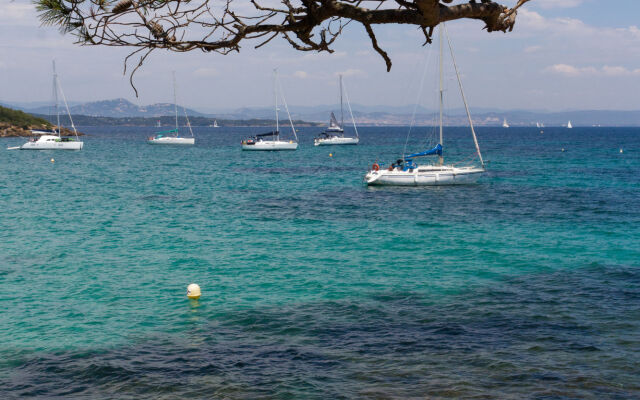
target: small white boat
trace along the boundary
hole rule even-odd
[[[343,88],[343,79],[341,74],[340,76],[340,96],[341,118],[341,123],[338,123],[334,113],[332,111],[329,125],[327,129],[314,139],[314,146],[333,145],[357,145],[359,142],[359,137],[355,122],[348,97],[348,95]],[[347,98],[347,102],[351,115],[353,126],[357,137],[344,137],[344,119],[343,96],[343,92]]]
[[[180,137],[179,135],[177,102],[176,87],[175,72],[173,72],[174,103],[175,117],[175,129],[159,132],[148,138],[147,143],[154,145],[195,145],[195,140],[188,116],[185,109],[183,109],[189,130],[191,134],[191,138],[185,137]],[[157,124],[161,124],[159,120]]]
[[[219,128],[219,126],[217,122],[217,120],[214,120],[213,126],[211,127],[218,128]]]
[[[504,128],[509,128],[510,126],[507,121],[506,118],[504,118],[502,126]]]
[[[298,146],[298,143],[294,141],[285,141],[277,139],[271,140],[265,140],[264,138],[271,136],[277,137],[279,136],[277,132],[271,132],[273,133],[268,133],[257,135],[253,138],[249,138],[244,140],[242,144],[242,150],[251,151],[267,151],[290,150],[296,150]]]
[[[567,126],[568,129],[572,129],[572,125],[570,120],[569,119]]]
[[[271,132],[256,135],[245,139],[241,141],[242,150],[249,151],[272,151],[293,150],[297,150],[298,146],[297,136],[282,89],[279,82],[277,74],[277,70],[274,70],[274,88],[275,106],[276,130]],[[284,105],[288,116],[289,121],[295,140],[280,140],[279,119],[279,93]],[[268,140],[271,136],[272,140]]]
[[[443,154],[443,85],[443,37],[446,33],[446,28],[443,22],[440,28],[440,95],[439,142],[434,148],[419,153],[407,155],[398,160],[386,169],[381,169],[378,163],[374,163],[371,169],[364,178],[367,185],[408,186],[434,186],[468,184],[475,183],[485,172],[484,164],[475,133],[471,117],[453,53],[451,43],[447,33],[447,39],[461,94],[470,126],[480,166],[469,165],[465,166],[445,165]],[[420,165],[415,163],[415,159],[433,155],[438,155],[438,164]]]
[[[29,150],[81,150],[83,147],[83,142],[78,139],[77,131],[73,122],[66,99],[57,74],[54,59],[53,64],[53,89],[54,105],[57,121],[57,130],[31,130],[32,134],[41,136],[32,138],[26,143],[20,146],[8,148],[10,149]],[[58,92],[61,93],[72,128],[75,134],[75,138],[61,136],[61,131],[60,116],[58,104]]]
[[[165,136],[161,133],[159,133],[154,136],[148,139],[148,143],[154,145],[195,145],[195,138],[189,138],[174,136]],[[171,133],[175,132],[175,130],[167,131],[167,132]]]
[[[49,135],[43,135],[39,137],[31,139],[29,142],[25,143],[18,148],[21,150],[81,150],[83,147],[83,142],[75,140],[72,138]]]

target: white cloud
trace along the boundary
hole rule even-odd
[[[219,75],[219,72],[214,68],[200,68],[196,70],[195,70],[193,74],[194,76],[199,77],[214,77]]]
[[[293,76],[299,79],[305,79],[309,76],[307,72],[298,70],[293,73]]]
[[[344,71],[337,72],[333,75],[337,76],[341,75],[345,77],[354,77],[352,76],[362,77],[367,76],[365,72],[359,69],[348,69]]]
[[[580,6],[585,0],[537,0],[529,4],[533,6],[537,6],[544,9],[568,8]]]
[[[640,76],[640,68],[632,70],[621,66],[610,66],[606,65],[601,68],[597,68],[593,66],[579,67],[566,64],[556,64],[545,68],[545,71],[552,73],[569,77],[590,76],[596,75],[613,76],[629,76],[636,75]]]

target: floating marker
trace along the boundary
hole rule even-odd
[[[329,157],[333,157],[333,154],[331,153],[330,152]]]
[[[201,295],[201,290],[198,284],[193,283],[187,286],[187,297],[190,299],[199,299]]]
[[[565,149],[563,148],[560,150],[563,152],[565,152]]]
[[[621,147],[619,151],[621,153],[623,153],[623,149]]]
[[[54,158],[51,158],[50,162],[53,163],[55,162]]]

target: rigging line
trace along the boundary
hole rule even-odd
[[[415,102],[413,111],[411,121],[408,132],[405,142],[402,154],[403,156],[403,161],[406,153],[406,149],[408,144],[408,142],[413,126],[415,122],[415,118],[420,100],[421,100],[424,89],[424,83],[426,76],[432,53],[432,50],[430,46],[425,57],[426,59],[423,70],[419,87],[419,91]]]
[[[64,102],[70,121],[71,125],[76,137],[78,140],[78,136],[76,128],[72,119],[69,107],[63,90],[61,85],[59,81],[59,78],[56,73],[56,81]],[[60,135],[60,127],[59,129],[59,137]]]
[[[484,168],[484,162],[480,150],[473,124],[466,98],[461,80],[459,74],[452,46],[448,32],[445,25],[443,25],[444,32],[447,38],[448,44],[454,67],[456,74],[457,79],[461,93],[472,134],[477,153],[482,167]]]
[[[184,107],[182,107],[184,112],[187,124],[188,127],[192,137],[194,137],[192,129],[190,122],[190,121],[186,112],[186,108]]]
[[[352,119],[352,123],[356,134],[356,137],[359,138],[359,136],[357,128],[355,122],[355,120],[350,103],[350,102],[346,85],[345,86],[343,82],[344,89],[344,93],[347,103],[350,114]]]
[[[294,127],[285,97],[284,98],[284,93],[281,81],[277,78],[276,77],[278,87],[280,90],[280,95],[281,97],[287,113],[291,128],[293,133],[297,143],[298,140],[297,135]]]

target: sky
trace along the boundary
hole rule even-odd
[[[72,36],[60,34],[56,28],[41,26],[30,0],[0,0],[0,103],[49,101],[51,97],[51,60],[55,59],[66,96],[70,101],[77,102],[124,98],[140,105],[172,101],[171,71],[176,70],[179,103],[197,110],[208,112],[269,105],[272,101],[271,71],[278,67],[287,102],[291,105],[308,106],[334,104],[337,98],[337,75],[343,74],[351,103],[373,106],[398,106],[416,103],[423,61],[428,49],[422,46],[424,39],[417,27],[402,25],[373,26],[380,46],[388,52],[393,62],[392,72],[386,72],[385,63],[372,49],[363,27],[352,23],[334,46],[335,53],[302,53],[294,50],[282,39],[257,50],[246,44],[239,54],[222,55],[197,51],[188,53],[154,52],[134,78],[140,94],[137,99],[127,77],[123,74],[123,62],[130,49],[76,45]],[[532,0],[520,10],[514,32],[507,34],[485,32],[480,21],[454,21],[447,24],[471,108],[519,109],[556,111],[594,109],[640,110],[640,20],[640,0]],[[517,0],[502,0],[503,5],[513,6]]]

